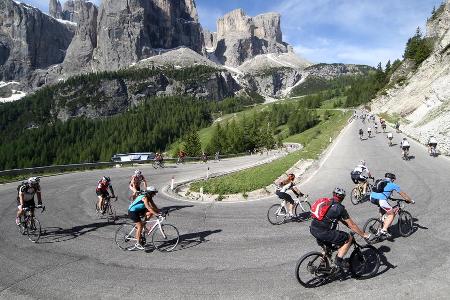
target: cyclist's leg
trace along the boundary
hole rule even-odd
[[[287,207],[288,211],[287,211],[291,216],[294,215],[293,211],[294,203],[295,203],[291,196],[287,193],[283,192],[278,192],[276,193],[279,198],[285,200],[287,204]]]
[[[396,211],[390,205],[387,200],[379,200],[379,205],[385,212],[386,217],[384,221],[383,228],[384,232],[385,230],[386,232],[391,225],[395,217]]]

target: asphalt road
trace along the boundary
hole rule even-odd
[[[361,123],[357,121],[348,126],[317,173],[299,188],[314,198],[329,196],[334,187],[341,186],[349,192],[353,186],[349,173],[360,159],[365,159],[369,168],[377,178],[387,171],[394,172],[402,189],[412,196],[417,204],[406,207],[415,217],[416,231],[408,238],[397,238],[376,245],[384,255],[384,262],[377,277],[367,280],[350,279],[331,283],[316,289],[305,289],[296,282],[294,268],[297,260],[305,253],[319,248],[310,233],[308,222],[291,222],[276,227],[267,222],[266,213],[269,206],[277,202],[276,198],[248,203],[193,203],[174,200],[160,194],[156,198],[158,206],[173,209],[167,222],[178,226],[182,241],[173,253],[121,251],[114,243],[113,238],[117,225],[107,225],[105,221],[97,219],[94,211],[95,181],[106,172],[111,176],[120,199],[115,205],[121,217],[118,223],[124,222],[127,203],[127,181],[132,172],[130,168],[69,174],[41,179],[47,210],[44,214],[37,213],[46,231],[37,245],[19,235],[14,223],[15,207],[14,199],[16,184],[0,185],[0,271],[0,298],[8,299],[15,298],[71,299],[76,298],[198,298],[281,299],[306,298],[321,299],[326,296],[351,299],[366,297],[375,298],[447,298],[450,293],[450,231],[449,226],[450,162],[443,157],[430,158],[424,147],[412,142],[411,153],[415,158],[409,161],[401,160],[399,146],[388,147],[385,135],[379,134],[368,140],[360,141],[357,132]],[[143,168],[144,172],[158,188],[168,185],[173,174],[178,181],[205,175],[206,165],[195,164],[160,170]],[[352,217],[362,226],[367,219],[377,214],[377,208],[368,202],[355,206],[347,199],[343,201]],[[215,170],[227,170],[254,162],[262,157],[254,156],[208,164]],[[394,141],[399,142],[399,136],[395,133]]]

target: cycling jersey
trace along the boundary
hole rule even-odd
[[[433,137],[428,140],[428,144],[437,144],[437,139]]]
[[[131,178],[130,183],[133,183],[134,186],[139,187],[144,180],[144,176],[142,175],[133,175]]]
[[[393,191],[401,192],[400,187],[400,186],[394,183],[390,182],[388,182],[384,189],[383,193],[381,193],[371,192],[370,197],[370,198],[378,200],[386,200],[392,195]]]
[[[336,245],[341,246],[347,242],[349,238],[349,234],[344,231],[336,230],[337,222],[346,220],[350,218],[348,213],[345,208],[341,203],[334,202],[329,209],[326,214],[322,221],[315,219],[312,220],[310,228],[310,233],[317,239],[324,242],[328,242]]]
[[[370,126],[367,130],[368,131],[370,132],[371,130]]]
[[[387,139],[392,139],[393,138],[393,134],[392,133],[388,133],[387,137],[389,138]]]
[[[131,203],[128,209],[128,211],[132,212],[141,211],[146,209],[145,205],[143,201],[143,197],[144,199],[145,195],[140,195]]]
[[[36,193],[41,191],[40,189],[40,185],[34,186],[32,186],[28,184],[23,184],[19,189],[19,193],[23,193],[23,197],[24,201],[30,201],[34,199],[34,196]]]
[[[363,179],[367,179],[369,177],[370,173],[370,172],[366,166],[362,165],[358,165],[357,168],[356,166],[353,172],[356,174],[359,174],[359,178]]]
[[[292,187],[294,186],[294,183],[293,182],[289,182],[278,189],[280,192],[285,193],[289,190],[293,188]]]
[[[96,190],[98,192],[108,192],[108,190],[111,186],[112,185],[108,182],[104,183],[103,180],[99,180],[101,181],[98,181],[98,184]]]
[[[401,143],[401,147],[410,147],[410,145],[408,141],[407,140],[403,140]]]

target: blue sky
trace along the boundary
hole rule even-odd
[[[281,13],[282,17],[282,29],[285,41],[291,44],[299,55],[313,62],[324,62],[331,63],[336,62],[366,64],[376,66],[380,61],[384,64],[389,59],[401,58],[407,39],[414,34],[417,26],[425,28],[425,21],[429,17],[434,6],[438,7],[442,0],[225,0],[196,0],[201,22],[204,27],[214,31],[217,18],[236,8],[242,8],[251,16],[266,12],[273,11]],[[22,0],[46,11],[48,6],[48,0]]]

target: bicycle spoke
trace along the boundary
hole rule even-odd
[[[173,251],[178,244],[179,240],[179,233],[176,227],[172,225],[168,224],[164,224],[159,228],[158,226],[154,231],[152,237],[152,243],[154,247],[160,251],[167,252]]]

